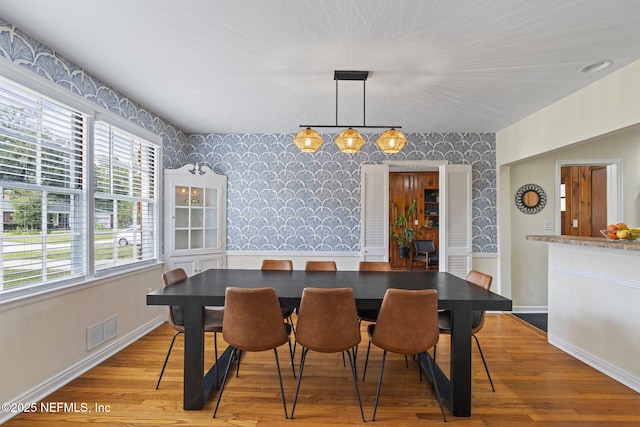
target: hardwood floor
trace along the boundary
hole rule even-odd
[[[222,426],[323,425],[342,426],[362,424],[349,368],[344,366],[340,355],[309,352],[294,420],[284,420],[273,352],[249,353],[243,358],[239,378],[229,378],[216,420],[211,418],[217,394],[213,395],[202,411],[186,411],[182,409],[182,338],[178,338],[159,390],[154,389],[173,331],[165,324],[116,355],[49,396],[42,402],[76,404],[79,412],[85,402],[92,413],[62,411],[57,413],[22,413],[6,423],[5,427],[76,426],[87,424],[94,426]],[[547,343],[545,334],[511,315],[489,314],[484,329],[478,334],[497,392],[492,392],[474,343],[472,410],[472,418],[455,418],[446,411],[448,424],[468,426],[585,426],[640,425],[640,395]],[[420,383],[416,363],[411,361],[407,370],[403,356],[389,353],[375,426],[441,425],[442,421],[437,403],[427,380]],[[373,348],[366,381],[359,381],[367,422],[371,418],[381,358],[381,350]],[[288,349],[286,345],[279,350],[288,411],[296,388],[288,361]],[[438,361],[444,372],[448,372],[448,337],[442,334],[438,347]],[[364,323],[363,338],[358,355],[358,370],[361,377],[367,343]],[[206,361],[213,361],[213,338],[207,334]],[[103,405],[105,411],[97,412],[94,405]]]

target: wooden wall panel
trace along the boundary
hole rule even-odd
[[[408,219],[413,226],[421,230],[421,234],[417,238],[434,240],[438,249],[438,228],[424,228],[425,224],[425,190],[430,194],[433,190],[437,190],[439,185],[439,179],[438,172],[393,172],[389,174],[389,223],[393,225],[399,213],[403,210],[406,212],[414,199],[416,200],[417,209],[412,217]],[[396,241],[391,241],[389,246],[390,248],[389,259],[393,269],[409,269],[409,260],[400,258],[398,252],[398,246]],[[415,220],[419,222],[415,226]]]
[[[599,230],[606,228],[606,218],[607,204],[606,189],[607,185],[606,168],[602,166],[577,165],[573,166],[562,166],[561,171],[561,180],[565,184],[566,210],[561,216],[561,226],[563,235],[602,237]],[[574,221],[577,221],[577,227],[574,226]]]

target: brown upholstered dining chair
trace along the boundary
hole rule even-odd
[[[472,311],[472,336],[475,340],[488,378],[493,391],[495,392],[495,388],[478,339],[476,333],[480,331],[484,324],[486,315],[485,311]],[[473,270],[471,270],[466,277],[465,280],[488,291],[489,291],[492,283],[492,276]],[[440,333],[447,334],[451,333],[451,311],[441,311],[439,314],[439,325]],[[436,356],[436,350],[434,347],[434,360]]]
[[[173,337],[169,348],[156,386],[156,390],[158,389],[176,338],[185,331],[184,320],[184,310],[183,306],[169,306],[168,317],[168,321],[170,325],[176,332]],[[222,327],[224,312],[223,308],[217,309],[205,309],[204,332],[214,332],[214,346],[216,365],[216,381],[218,377],[218,370],[217,365],[218,361],[217,340],[217,333],[222,332]],[[167,287],[184,280],[188,277],[184,269],[180,268],[176,268],[162,274],[163,285]]]
[[[392,271],[390,263],[385,261],[359,261],[359,271]]]
[[[359,271],[392,271],[391,266],[389,262],[368,261],[360,261],[359,264]],[[374,309],[358,309],[358,316],[361,321],[375,322],[377,318],[378,312],[380,310]]]
[[[293,264],[291,260],[283,260],[265,259],[262,263],[261,270],[266,271],[293,271]],[[293,322],[292,316],[295,310],[295,307],[281,307],[283,319],[287,321],[290,325],[295,335],[295,328]]]
[[[337,267],[335,261],[307,261],[305,265],[305,271],[337,271]]]
[[[305,363],[309,350],[325,353],[347,352],[363,421],[364,415],[357,380],[355,364],[355,348],[361,340],[355,301],[352,288],[305,288],[302,294],[298,317],[296,341],[303,347],[297,384],[290,418],[293,419]]]
[[[213,416],[215,419],[225,386],[231,364],[239,351],[257,352],[273,350],[275,357],[285,418],[288,418],[277,348],[289,341],[286,325],[282,320],[281,307],[275,289],[271,288],[245,288],[227,287],[225,295],[225,314],[223,324],[223,339],[231,346],[232,350],[224,375]]]
[[[359,264],[359,271],[392,271],[390,262],[372,261],[361,261]],[[358,313],[359,321],[375,322],[377,318],[379,310],[377,309],[357,309]],[[405,364],[408,369],[408,359],[405,354]],[[363,374],[363,381],[366,374],[366,369]]]
[[[368,329],[370,338],[365,366],[368,361],[371,343],[384,350],[382,360],[372,419],[375,421],[387,352],[402,354],[422,354],[437,344],[439,337],[437,299],[437,291],[432,289],[421,290],[387,289],[383,300],[376,324],[369,325]],[[433,383],[434,388],[443,419],[446,423],[445,415],[437,384]],[[427,356],[426,368],[430,371],[431,378],[435,378],[432,363],[436,364]]]

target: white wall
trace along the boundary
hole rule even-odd
[[[608,134],[638,124],[640,119],[640,61],[636,61],[577,92],[547,107],[496,133],[496,157],[498,166],[510,164],[596,137]]]
[[[141,271],[98,280],[90,283],[6,303],[0,305],[0,340],[2,347],[0,354],[0,402],[31,402],[39,400],[148,332],[164,321],[166,308],[162,306],[146,306],[146,296],[148,290],[162,287],[161,275],[163,267],[159,264]],[[118,315],[118,333],[116,337],[87,352],[87,327],[114,316]],[[0,412],[0,424],[15,414]],[[163,361],[158,360],[158,373]]]
[[[498,238],[501,255],[500,276],[503,295],[511,295],[515,308],[546,305],[547,283],[547,259],[545,246],[524,240],[526,234],[545,234],[541,227],[546,218],[555,222],[555,160],[563,158],[588,159],[599,158],[623,158],[623,187],[625,192],[624,213],[627,222],[640,224],[640,197],[638,169],[638,140],[635,128],[640,122],[640,60],[496,133],[496,150],[498,177]],[[548,197],[547,207],[539,214],[525,216],[516,209],[514,203],[515,192],[522,184],[533,183],[543,187]],[[561,151],[571,146],[572,151]]]
[[[628,266],[637,266],[640,259],[640,252],[598,248],[553,243],[548,245],[549,257],[554,260],[549,269],[549,317],[548,340],[554,345],[640,393],[640,364],[637,359],[640,352],[640,277],[635,269]],[[546,249],[547,244],[537,242]]]
[[[523,162],[511,166],[511,194],[514,194],[521,185],[531,183],[539,184],[548,196],[547,206],[537,215],[528,215],[521,212],[511,202],[511,230],[510,234],[512,251],[512,298],[515,306],[546,306],[547,294],[546,278],[537,273],[547,267],[547,249],[537,242],[524,240],[527,234],[556,234],[556,213],[559,208],[556,203],[558,197],[556,186],[556,161],[583,160],[604,159],[613,160],[622,159],[623,205],[623,220],[631,225],[640,225],[640,170],[637,165],[640,158],[640,129],[633,128],[599,138]],[[546,219],[554,222],[554,231],[543,231],[543,223]]]

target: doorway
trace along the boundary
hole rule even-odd
[[[607,222],[607,177],[606,166],[600,165],[570,165],[561,167],[561,235],[603,237],[599,231],[606,228]]]
[[[620,166],[619,161],[596,160],[588,161],[557,161],[558,193],[558,215],[559,234],[563,235],[578,236],[603,237],[600,231],[606,228],[607,224],[614,222],[619,222],[619,215],[622,211],[620,192]]]
[[[439,171],[408,172],[389,172],[389,224],[393,224],[402,212],[407,216],[408,209],[415,200],[416,208],[412,215],[407,218],[407,226],[415,229],[415,240],[433,240],[437,255],[439,250],[439,215],[440,211],[439,200]],[[389,246],[389,259],[392,269],[399,270],[411,270],[411,256],[401,257],[397,242],[392,240]],[[438,271],[438,264],[434,263],[428,266],[430,270]],[[413,251],[413,243],[410,243],[410,251]]]

